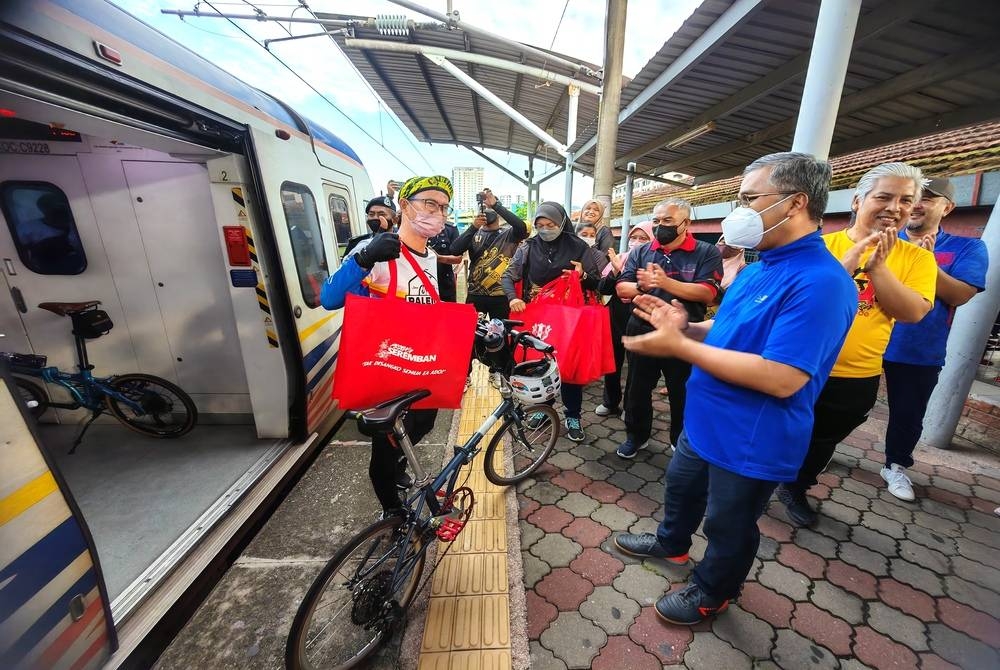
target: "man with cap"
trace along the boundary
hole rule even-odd
[[[417,266],[413,267],[407,262],[397,262],[397,297],[416,303],[433,302],[418,273],[423,273],[437,290],[437,259],[428,241],[440,233],[451,211],[452,183],[445,176],[412,177],[399,190],[400,222],[398,233],[380,231],[356,246],[337,271],[323,285],[320,296],[322,305],[329,310],[342,309],[347,293],[367,296],[382,297],[386,295],[390,281],[390,264],[401,255],[401,245],[405,244],[415,258]],[[390,443],[386,435],[373,436],[369,475],[376,495],[383,508],[383,516],[397,513],[403,505],[398,492],[409,485],[405,459]],[[413,443],[417,443],[433,428],[437,410],[410,410],[404,420],[404,425]]]
[[[828,379],[816,402],[809,448],[795,481],[783,483],[776,492],[790,522],[796,526],[810,526],[818,516],[807,501],[806,493],[830,462],[838,444],[864,422],[876,401],[882,369],[882,358],[895,323],[918,323],[930,311],[934,300],[937,270],[932,253],[898,238],[899,230],[908,223],[913,208],[920,200],[924,178],[919,168],[898,161],[876,166],[863,175],[856,186],[851,208],[855,216],[852,227],[822,236],[826,246],[854,280],[857,291],[857,314]]]
[[[596,290],[602,270],[607,261],[595,248],[591,247],[578,237],[564,208],[556,202],[547,201],[538,206],[534,220],[536,233],[518,248],[501,279],[502,287],[512,313],[524,311],[527,305],[538,293],[543,286],[563,274],[575,270],[579,272],[583,289]],[[564,382],[561,386],[561,396],[564,407],[566,435],[572,441],[581,442],[586,439],[581,422],[583,386]],[[535,420],[545,415],[528,416],[528,424]],[[516,292],[515,283],[522,282],[520,295]]]
[[[350,255],[356,245],[380,232],[391,232],[395,230],[397,225],[397,215],[394,202],[390,196],[384,195],[375,197],[368,201],[365,209],[366,217],[366,224],[371,232],[351,238],[348,242],[344,254],[345,258]]]
[[[525,222],[504,207],[488,189],[483,190],[483,202],[486,208],[476,216],[473,222],[450,247],[450,253],[460,257],[468,251],[470,261],[467,280],[467,302],[475,305],[477,312],[488,314],[492,318],[509,318],[510,308],[501,283],[501,278],[520,243],[529,236]],[[502,227],[502,221],[510,225]]]
[[[954,187],[948,178],[932,178],[924,187],[920,201],[915,204],[905,227],[899,234],[900,238],[933,252],[937,266],[936,293],[933,309],[918,323],[899,323],[894,328],[883,361],[889,408],[889,416],[885,439],[885,467],[880,471],[890,494],[905,501],[915,500],[912,485],[904,470],[913,465],[912,452],[921,435],[924,413],[945,361],[946,345],[955,310],[985,288],[988,259],[986,246],[980,239],[950,235],[941,228],[941,222],[955,207]]]

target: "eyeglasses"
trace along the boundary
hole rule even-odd
[[[749,207],[757,199],[764,196],[781,195],[790,195],[798,193],[798,191],[794,191],[792,192],[775,192],[751,194],[739,194],[737,200],[742,207]]]
[[[453,209],[449,204],[442,205],[431,199],[407,199],[407,202],[414,204],[419,204],[419,209],[421,209],[428,214],[435,214],[440,211],[443,216],[448,217],[453,213]]]

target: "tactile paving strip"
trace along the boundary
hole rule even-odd
[[[489,482],[482,472],[482,452],[468,468],[466,485],[474,491],[476,503],[470,520],[436,570],[431,585],[430,601],[425,621],[418,670],[508,670],[512,667],[508,589],[505,489]],[[487,370],[477,363],[473,369],[473,382],[463,398],[459,427],[458,442],[464,442],[500,402],[499,392],[490,385]],[[499,422],[480,444],[484,450],[492,434],[500,426]],[[439,556],[446,547],[443,543],[439,548]]]

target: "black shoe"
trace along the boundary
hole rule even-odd
[[[615,537],[614,543],[621,551],[634,556],[657,558],[679,565],[685,565],[689,560],[689,555],[685,553],[680,555],[671,556],[660,543],[656,535],[649,533],[636,534],[622,533]]]
[[[395,481],[397,489],[402,490],[407,490],[412,487],[414,482],[409,473],[404,470],[396,475]]]
[[[581,442],[586,439],[586,435],[582,429],[580,418],[565,418],[566,437],[572,441],[577,442]]]
[[[777,498],[785,507],[786,515],[793,525],[800,527],[810,527],[816,522],[817,514],[809,504],[804,490],[795,487],[791,487],[781,484],[776,489]]]
[[[402,517],[406,517],[406,510],[401,507],[395,507],[391,508],[384,508],[378,520],[385,520],[391,518],[395,516]]]
[[[693,625],[726,610],[729,604],[729,599],[721,599],[713,598],[702,590],[699,586],[692,582],[683,588],[667,594],[659,599],[655,606],[657,614],[666,621],[676,624],[685,625]]]

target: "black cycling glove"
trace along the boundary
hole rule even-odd
[[[355,254],[355,259],[360,266],[367,269],[371,269],[375,263],[396,259],[400,254],[400,240],[397,233],[383,232],[373,236],[368,244]]]

